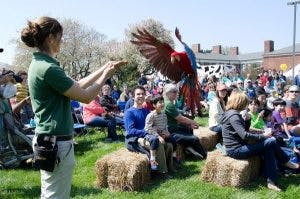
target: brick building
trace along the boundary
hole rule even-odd
[[[262,67],[266,69],[273,69],[280,70],[280,64],[287,64],[289,70],[292,64],[292,46],[291,46],[277,50],[274,50],[274,41],[270,40],[264,41],[264,51],[260,52],[241,54],[239,54],[239,47],[231,47],[228,52],[229,53],[223,54],[222,51],[222,46],[220,45],[213,46],[211,51],[207,52],[201,51],[201,44],[193,44],[192,49],[196,56],[197,62],[201,65],[226,64],[233,65],[241,68],[246,67],[250,65],[254,65],[258,67]],[[300,64],[300,43],[297,43],[295,50],[296,54],[295,59],[295,65]]]
[[[274,69],[279,70],[281,64],[287,64],[288,68],[287,70],[291,69],[292,65],[292,54],[293,50],[292,46],[291,46],[277,50],[274,50],[274,42],[270,40],[264,42],[264,53],[262,67],[268,69]],[[300,64],[300,43],[299,43],[295,45],[295,65]]]

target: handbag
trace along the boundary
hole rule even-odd
[[[59,164],[60,160],[58,156],[57,157],[58,147],[56,141],[56,137],[54,136],[48,136],[38,135],[37,137],[37,141],[34,145],[33,148],[34,154],[33,161],[33,165],[38,168],[49,172],[53,172],[55,168],[55,166]]]

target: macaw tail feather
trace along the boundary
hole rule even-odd
[[[200,101],[201,93],[201,89],[200,84],[198,80],[196,75],[188,75],[182,80],[181,85],[182,85],[180,90],[184,100],[191,111],[193,117],[194,115],[195,117],[195,107],[197,107],[198,113],[200,116],[201,114],[201,105]]]

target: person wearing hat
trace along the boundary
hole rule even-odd
[[[237,82],[237,87],[239,91],[243,92],[244,90],[244,85],[242,80],[240,79],[238,79]]]
[[[290,86],[288,91],[289,91],[288,99],[286,101],[285,114],[286,112],[286,122],[288,126],[288,128],[291,132],[292,135],[298,135],[299,137],[300,133],[299,116],[300,116],[299,105],[297,101],[297,100],[299,96],[300,89],[297,85],[294,85]]]
[[[220,118],[224,112],[225,108],[225,99],[227,96],[227,88],[225,84],[220,83],[220,84],[217,85],[216,93],[216,97],[214,99],[210,104],[209,111],[209,129],[212,131],[217,132],[221,139],[222,134],[222,131],[220,122]]]
[[[254,88],[251,80],[249,79],[248,79],[245,85],[245,92],[248,96],[250,99],[254,99],[256,97],[255,88]]]
[[[179,90],[175,84],[166,84],[164,88],[164,92],[165,106],[164,110],[167,117],[168,126],[168,130],[171,134],[171,137],[175,140],[177,144],[179,144],[184,147],[185,151],[192,153],[196,157],[202,159],[206,159],[207,153],[205,149],[201,145],[199,138],[193,135],[193,129],[199,129],[199,124],[195,121],[184,116],[179,112],[176,105],[176,101],[178,97]]]

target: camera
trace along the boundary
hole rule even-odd
[[[1,77],[8,74],[11,74],[17,83],[21,83],[23,80],[20,76],[16,75],[13,71],[8,71],[6,72],[1,75],[0,76]]]

